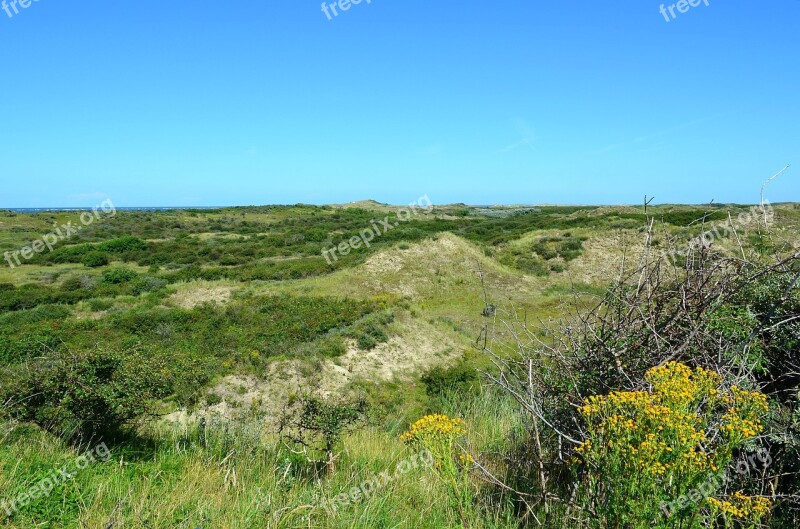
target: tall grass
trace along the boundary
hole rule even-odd
[[[334,476],[323,479],[305,459],[282,449],[265,422],[256,418],[237,423],[210,420],[203,426],[161,426],[146,433],[140,440],[110,447],[113,455],[109,461],[94,463],[45,497],[36,499],[0,525],[11,528],[98,528],[113,523],[113,529],[144,528],[224,528],[228,529],[301,528],[447,528],[461,525],[448,502],[448,495],[434,472],[421,466],[399,475],[398,464],[414,456],[397,438],[396,433],[376,424],[346,438]],[[49,471],[73,462],[82,452],[31,426],[16,426],[0,445],[0,502],[23,492]],[[433,404],[450,414],[464,418],[469,424],[469,444],[476,453],[496,449],[517,425],[509,402],[483,390],[470,394],[446,394]],[[337,508],[335,512],[323,503],[387,471],[393,479],[376,487],[370,496]],[[495,529],[517,527],[508,511],[485,504],[471,522],[471,527]]]

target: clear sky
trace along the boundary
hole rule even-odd
[[[427,194],[434,203],[640,203],[646,193],[660,202],[757,202],[761,183],[789,162],[796,165],[769,186],[766,197],[774,202],[800,199],[800,0],[708,0],[667,22],[659,0],[512,0],[476,1],[364,0],[328,20],[318,0],[151,1],[37,0],[10,17],[0,9],[0,207],[88,206],[109,198],[118,206],[165,206],[343,202],[370,198],[399,205]]]

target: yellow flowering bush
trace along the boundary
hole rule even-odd
[[[593,502],[608,526],[671,527],[679,520],[685,520],[683,527],[706,527],[704,518],[714,516],[726,502],[699,501],[675,502],[680,498],[703,491],[704,498],[713,495],[721,482],[720,475],[732,462],[734,451],[762,431],[761,417],[768,409],[765,395],[735,387],[724,390],[719,374],[698,367],[693,369],[676,361],[648,370],[645,378],[651,389],[647,391],[617,392],[588,398],[580,410],[587,427],[587,439],[575,449],[573,462],[585,478]],[[737,502],[739,514],[764,516],[761,498],[750,498],[751,503]],[[701,512],[705,504],[712,508]]]
[[[713,513],[722,517],[725,521],[726,527],[734,527],[734,523],[738,522],[739,526],[752,528],[758,526],[761,519],[769,513],[772,505],[771,501],[767,498],[761,497],[751,497],[737,492],[727,500],[722,500],[714,498],[708,498],[707,501],[711,508]]]
[[[399,437],[407,445],[417,450],[426,450],[432,455],[437,473],[446,485],[463,524],[467,525],[467,514],[472,508],[472,496],[469,480],[469,468],[475,460],[458,444],[466,434],[466,422],[458,418],[451,418],[445,415],[433,414],[424,417],[413,423],[408,431]]]

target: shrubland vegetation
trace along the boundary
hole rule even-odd
[[[747,259],[727,258],[703,249],[690,253],[683,268],[676,268],[662,258],[645,253],[639,266],[612,284],[602,302],[591,311],[579,311],[545,337],[521,327],[514,352],[492,354],[498,371],[488,376],[516,400],[530,424],[521,457],[504,470],[514,489],[528,492],[535,501],[523,500],[524,507],[555,526],[600,527],[797,527],[800,514],[800,474],[797,466],[800,410],[800,321],[800,259],[794,247],[783,247],[766,259],[754,250]],[[764,454],[759,465],[752,464],[755,453]]]
[[[781,205],[772,231],[758,225],[729,236],[677,260],[663,259],[660,249],[682,245],[703,231],[706,222],[722,222],[747,208],[731,206],[649,208],[648,217],[635,208],[561,207],[521,208],[444,207],[413,218],[329,265],[320,253],[394,211],[378,204],[350,208],[294,206],[153,212],[119,212],[17,268],[0,273],[0,502],[13,499],[95,442],[106,441],[114,454],[9,515],[0,507],[0,526],[69,528],[266,527],[581,527],[590,528],[797,527],[800,465],[800,302],[796,240],[800,209]],[[302,383],[275,402],[258,402],[234,415],[226,412],[227,395],[217,390],[229,377],[251,377],[267,388],[282,381],[284,365],[296,366],[306,379],[358,371],[358,362],[380,362],[413,336],[415,329],[444,330],[465,353],[432,361],[424,372],[396,372],[391,379],[358,379],[322,390]],[[437,269],[427,298],[402,294],[404,277],[374,277],[383,251],[417,252],[449,231],[486,259],[473,276],[443,280]],[[648,244],[605,279],[572,277],[584,259],[597,258],[601,240],[623,232]],[[44,232],[66,213],[0,216],[0,251],[12,250]],[[532,304],[521,311],[481,284],[480,277],[500,276]],[[433,303],[453,288],[475,290],[485,301],[442,308]],[[395,474],[395,468],[421,449],[433,454],[434,466]],[[394,478],[356,499],[353,487],[388,470]],[[771,463],[745,475],[735,472],[738,462],[766,452]],[[565,296],[558,323],[537,321],[552,314],[540,301]],[[221,288],[230,296],[177,302],[182,294]],[[707,491],[683,505],[671,504],[698,489]],[[349,499],[331,512],[331,500],[344,494]],[[337,283],[357,277],[371,288]],[[381,292],[394,279],[392,294]]]

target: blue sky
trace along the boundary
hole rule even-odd
[[[242,205],[280,203],[332,203],[370,198],[389,203],[407,203],[426,193],[434,203],[640,203],[645,193],[660,202],[757,202],[761,183],[787,163],[800,163],[800,0],[709,0],[666,22],[657,0],[586,1],[496,0],[492,2],[365,0],[328,21],[318,0],[200,2],[187,0],[116,2],[105,0],[39,0],[10,17],[0,9],[0,138],[0,207],[86,206],[109,198],[118,206]],[[772,201],[800,201],[800,169],[797,165],[771,184],[766,195]]]

